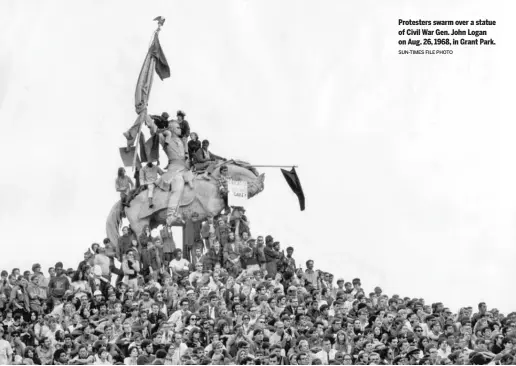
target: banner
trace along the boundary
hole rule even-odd
[[[248,197],[247,181],[238,181],[228,180],[228,206],[236,206],[245,207],[247,203]]]
[[[305,211],[305,198],[303,190],[298,176],[296,171],[294,167],[290,170],[292,171],[286,171],[288,170],[281,169],[281,171],[288,184],[292,190],[297,196],[300,204],[300,207],[301,211]]]

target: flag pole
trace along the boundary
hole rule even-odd
[[[139,127],[138,132],[136,136],[135,145],[135,152],[133,160],[132,169],[134,173],[136,165],[136,160],[138,156],[138,153],[139,141],[142,128],[143,121],[141,121]]]
[[[259,168],[298,168],[298,166],[296,165],[251,165],[248,167]]]
[[[132,169],[134,173],[136,165],[136,160],[138,156],[138,151],[139,143],[142,127],[144,121],[143,119],[140,123],[137,135],[136,134],[135,147],[135,152],[133,160]],[[165,19],[161,17],[158,17],[154,19],[154,21],[158,21],[158,28],[153,32],[151,40],[151,45],[153,41],[156,34],[160,32],[162,26],[163,26]]]

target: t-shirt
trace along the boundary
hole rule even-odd
[[[49,284],[49,286],[52,290],[51,291],[52,296],[58,297],[62,297],[68,289],[69,289],[70,285],[68,278],[62,275],[60,276],[53,277]]]
[[[174,269],[176,271],[181,271],[185,270],[185,266],[188,271],[189,267],[189,261],[183,258],[179,260],[175,259],[174,259],[170,262],[169,267]]]
[[[3,365],[10,364],[11,359],[13,352],[10,343],[2,339],[0,341],[0,365]]]

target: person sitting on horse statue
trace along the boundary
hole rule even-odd
[[[134,188],[134,184],[130,177],[127,176],[124,168],[120,167],[118,170],[118,175],[116,179],[115,184],[116,191],[120,193],[121,202],[124,207],[128,207],[130,206],[127,200],[130,190]]]
[[[140,185],[147,185],[148,194],[149,208],[153,208],[153,194],[155,186],[155,182],[158,180],[159,176],[163,175],[164,171],[158,166],[159,161],[155,166],[152,161],[149,161],[146,166],[143,167],[140,172]]]
[[[195,164],[194,166],[197,171],[205,170],[204,174],[200,177],[207,179],[210,179],[211,173],[215,170],[218,160],[227,161],[225,159],[212,153],[212,152],[208,150],[210,144],[208,140],[203,140],[202,143],[201,148],[196,152],[195,157]]]

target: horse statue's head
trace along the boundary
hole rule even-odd
[[[259,174],[250,164],[240,161],[232,160],[228,161],[220,164],[215,170],[212,175],[217,180],[220,176],[220,167],[223,165],[227,166],[228,170],[228,175],[232,180],[239,181],[246,181],[248,189],[248,197],[250,198],[263,191],[264,187],[264,182],[265,174]]]

